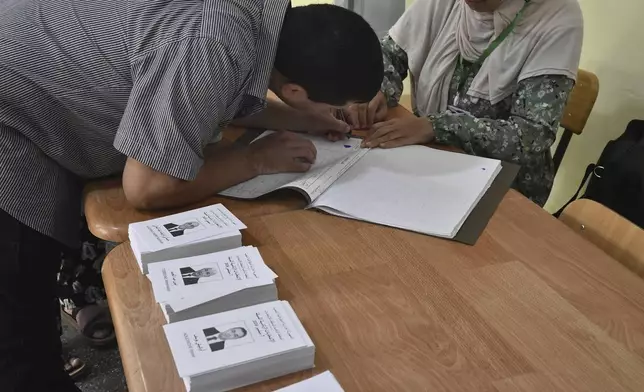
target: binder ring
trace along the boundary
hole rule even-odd
[[[596,166],[594,170],[593,169],[593,174],[598,178],[602,178],[602,175],[598,174],[598,169],[601,169],[600,174],[605,168],[602,166]]]

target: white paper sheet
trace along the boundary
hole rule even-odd
[[[226,233],[234,232],[247,228],[244,224],[222,204],[214,205],[146,221],[129,224],[129,233],[138,239],[138,250],[142,252],[155,251],[200,241],[211,237],[226,236]]]
[[[329,141],[320,137],[305,135],[300,136],[311,140],[317,149],[317,160],[308,173],[284,173],[260,176],[230,188],[220,193],[225,196],[248,199],[256,198],[282,188],[292,187],[301,189],[308,194],[312,201],[321,194],[368,151],[360,148],[361,140],[356,138],[334,142]],[[260,138],[272,133],[266,132]]]
[[[276,392],[343,392],[343,390],[333,375],[329,370],[316,376],[300,382],[275,391]]]
[[[285,301],[276,301],[166,325],[164,329],[180,377],[190,377],[291,351],[297,349],[314,346],[289,304]],[[223,331],[228,337],[220,336]]]
[[[266,266],[257,248],[251,246],[220,252],[186,258],[153,263],[149,267],[149,278],[152,283],[154,295],[157,302],[171,302],[185,305],[172,308],[176,311],[221,297],[246,288],[272,284],[277,275]]]
[[[432,149],[422,146],[408,146],[394,149],[373,149],[340,178],[324,193],[313,202],[311,206],[332,214],[447,238],[453,238],[501,169],[500,161]]]

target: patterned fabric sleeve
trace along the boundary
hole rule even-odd
[[[497,120],[477,118],[467,114],[454,113],[449,111],[431,117],[437,142],[457,146],[469,154],[483,156],[521,164],[529,162],[531,156],[541,154],[554,143],[558,126],[570,92],[574,85],[574,81],[564,76],[552,76],[546,75],[531,78],[521,81],[513,97],[511,113],[509,119]]]
[[[386,96],[389,107],[397,106],[403,91],[403,80],[407,77],[408,69],[408,60],[406,52],[396,44],[396,42],[388,35],[383,38],[381,45],[383,53],[384,77],[382,84],[381,90]]]

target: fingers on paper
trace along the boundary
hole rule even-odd
[[[346,136],[344,133],[336,132],[331,131],[326,133],[325,136],[327,139],[327,140],[335,142],[336,141],[342,140],[346,138]]]
[[[289,146],[290,156],[291,154],[292,159],[290,163],[290,167],[287,168],[286,171],[299,172],[304,172],[308,171],[315,162],[317,153],[315,148],[311,143],[311,146],[303,145],[293,146]]]
[[[367,116],[367,122],[366,127],[371,127],[375,122],[379,120],[380,115],[379,111],[380,107],[379,101],[375,99],[371,101],[370,101],[368,105]]]
[[[386,122],[378,123],[373,126],[370,134],[365,140],[363,144],[367,147],[373,148],[378,147],[383,143],[399,138],[403,135],[402,134],[393,121],[388,121]]]

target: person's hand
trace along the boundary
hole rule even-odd
[[[288,172],[307,172],[315,161],[317,152],[315,147],[311,141],[291,132],[279,131],[264,137],[256,141],[248,146],[248,156],[251,164],[258,175]]]
[[[431,123],[427,118],[412,116],[407,116],[375,124],[372,128],[370,134],[362,143],[362,147],[374,148],[378,147],[385,148],[393,148],[407,145],[428,143],[434,139],[434,131]]]
[[[345,111],[348,122],[354,129],[368,129],[375,123],[383,121],[386,119],[388,107],[387,106],[387,101],[385,95],[380,90],[375,97],[368,103],[350,105]]]
[[[347,139],[347,134],[343,133],[328,131],[330,132],[325,133],[324,136],[327,140],[334,142]]]
[[[324,136],[331,141],[336,141],[346,139],[347,135],[351,130],[350,126],[335,109],[330,109],[332,110],[321,112],[316,112],[310,113],[310,120],[311,124],[314,124],[314,130],[309,132],[310,133]]]

